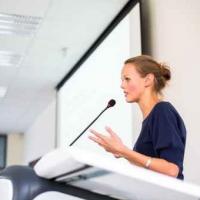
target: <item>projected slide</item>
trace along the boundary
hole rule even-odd
[[[121,81],[121,70],[123,66],[123,62],[128,58],[134,56],[133,53],[137,55],[141,53],[140,40],[139,5],[134,7],[134,8],[118,25],[108,36],[95,51],[82,65],[70,79],[65,82],[58,92],[58,135],[57,142],[58,147],[67,147],[82,130],[106,107],[107,103],[110,99],[116,99],[116,104],[114,107],[109,109],[93,124],[92,128],[105,133],[104,126],[109,126],[118,134],[125,144],[131,147],[132,146],[133,130],[133,110],[131,105],[125,102],[124,94],[120,87]],[[97,145],[88,139],[89,131],[88,131],[73,145],[86,149],[90,149],[102,154],[108,154]],[[137,42],[130,43],[137,40]],[[131,26],[135,23],[134,27]]]

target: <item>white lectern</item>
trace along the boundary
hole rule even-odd
[[[36,165],[34,169],[38,176],[50,179],[53,179],[57,182],[65,182],[71,185],[75,186],[118,199],[123,200],[161,200],[159,199],[168,200],[200,200],[200,186],[189,183],[142,168],[136,166],[123,159],[117,159],[110,156],[106,157],[96,153],[73,147],[70,147],[65,149],[58,149],[51,152],[44,156]]]

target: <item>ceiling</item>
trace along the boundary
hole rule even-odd
[[[8,66],[0,62],[0,87],[3,86],[7,87],[7,92],[4,98],[0,98],[0,133],[25,132],[31,125],[37,117],[48,105],[55,97],[56,92],[55,87],[59,82],[80,58],[97,38],[128,1],[126,0],[33,0],[0,0],[0,14],[12,14],[37,17],[40,17],[40,22],[37,26],[35,32],[28,34],[17,33],[17,31],[10,33],[1,32],[1,23],[0,26],[0,52],[10,52],[14,53],[18,60],[14,60],[14,65]],[[17,23],[14,28],[21,28],[21,24]]]

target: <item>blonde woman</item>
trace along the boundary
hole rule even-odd
[[[106,127],[106,131],[109,133],[109,137],[94,130],[90,130],[92,134],[89,138],[101,146],[107,151],[111,153],[116,157],[123,157],[129,161],[139,166],[141,166],[157,172],[181,179],[184,179],[183,172],[183,164],[186,136],[186,131],[184,123],[180,115],[171,103],[162,100],[162,90],[170,79],[171,75],[169,68],[163,64],[159,63],[149,56],[143,55],[126,60],[121,73],[122,84],[121,82],[121,87],[124,93],[126,101],[129,103],[136,103],[138,104],[143,116],[142,129],[133,149],[133,150],[125,146],[117,135],[110,127]]]

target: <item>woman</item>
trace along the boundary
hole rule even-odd
[[[125,146],[117,135],[110,127],[106,127],[106,131],[109,133],[109,137],[94,130],[90,130],[92,134],[89,138],[100,145],[107,151],[111,153],[117,158],[122,157],[135,164],[152,170],[164,174],[180,179],[184,179],[183,172],[183,164],[186,135],[186,130],[182,119],[174,107],[168,102],[162,100],[162,90],[171,77],[170,71],[168,67],[155,61],[150,56],[142,55],[126,60],[121,75],[122,80],[121,87],[124,92],[127,103],[132,103],[136,102],[138,104],[143,115],[143,119],[142,128],[133,150]]]

